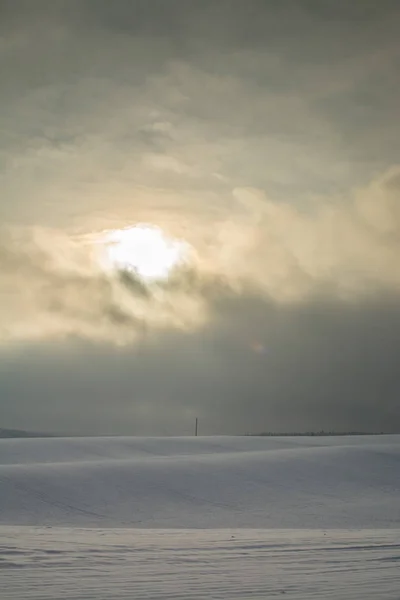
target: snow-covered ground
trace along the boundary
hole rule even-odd
[[[71,600],[172,599],[264,599],[283,596],[293,599],[398,600],[400,596],[400,547],[399,532],[389,530],[363,531],[328,531],[248,530],[110,530],[11,528],[0,528],[2,567],[0,574],[2,599]]]
[[[0,584],[2,600],[29,598],[54,600],[172,598],[270,598],[285,594],[290,598],[400,599],[400,436],[363,436],[359,437],[267,438],[238,437],[188,438],[88,438],[0,439]]]

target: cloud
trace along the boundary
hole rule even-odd
[[[34,3],[0,0],[0,129],[0,299],[0,350],[4,359],[0,381],[5,415],[18,427],[46,421],[48,427],[74,429],[79,414],[81,431],[131,431],[184,432],[196,413],[208,432],[239,432],[264,428],[394,428],[399,421],[394,401],[399,385],[392,363],[398,353],[399,241],[399,99],[398,56],[399,5],[394,1],[266,3],[262,0],[189,3],[184,0],[142,2],[97,0]],[[107,230],[131,226],[138,222],[157,224],[170,236],[185,239],[194,249],[195,260],[163,285],[148,286],[130,274],[104,272],[87,241]]]
[[[120,0],[111,4],[101,1],[25,5],[3,1],[0,64],[2,72],[0,153],[4,166],[0,172],[2,192],[1,221],[61,228],[91,229],[111,226],[111,221],[126,224],[155,205],[166,213],[171,206],[211,213],[229,201],[231,189],[251,186],[287,202],[301,202],[309,193],[325,194],[360,185],[395,161],[400,151],[396,122],[399,89],[397,74],[399,13],[394,3],[382,3],[379,12],[371,4],[354,7],[325,1],[323,8],[308,2],[295,3],[290,9],[253,0],[243,8],[240,2],[204,3],[195,8],[184,2],[171,2],[167,8],[154,0],[147,7]]]
[[[236,232],[227,230],[226,238],[243,236],[242,265],[242,275],[259,282],[271,296],[280,300],[286,297],[300,298],[312,294],[318,287],[336,296],[350,299],[377,289],[399,290],[400,278],[398,259],[400,252],[400,201],[399,168],[393,168],[363,189],[354,190],[343,198],[318,198],[311,204],[300,209],[293,203],[273,202],[258,190],[236,190],[236,195],[251,213],[252,219],[247,225],[247,236],[245,222],[241,222]],[[239,256],[235,256],[234,263],[236,269]]]
[[[106,344],[61,344],[49,342],[25,346],[16,345],[6,353],[3,348],[0,370],[1,411],[3,423],[13,426],[86,434],[192,435],[195,415],[199,417],[201,434],[242,434],[247,432],[324,430],[398,431],[400,426],[398,395],[400,384],[396,358],[400,350],[400,318],[398,296],[387,294],[368,298],[353,304],[319,298],[306,304],[280,305],[257,296],[221,298],[213,302],[212,319],[202,328],[194,331],[162,330],[157,335],[145,334],[138,346],[113,348]],[[255,351],[255,344],[262,344],[264,352]]]
[[[379,293],[398,293],[400,285],[398,259],[400,252],[399,169],[393,169],[362,190],[356,190],[346,199],[326,199],[301,211],[292,204],[271,201],[258,189],[236,189],[233,194],[232,210],[204,230],[190,211],[186,211],[188,220],[192,219],[192,231],[187,240],[195,250],[194,261],[166,282],[149,285],[134,276],[105,272],[86,238],[69,236],[60,231],[40,229],[19,229],[4,235],[0,249],[0,290],[3,300],[0,328],[2,339],[63,336],[77,336],[119,343],[133,341],[144,327],[199,327],[210,315],[208,304],[219,295],[245,296],[256,293],[279,304],[305,302],[319,296],[331,297],[348,303]]]
[[[2,298],[2,310],[0,320],[0,334],[2,343],[15,339],[38,339],[74,337],[88,338],[94,340],[108,340],[117,344],[133,341],[149,326],[154,328],[195,326],[204,318],[201,300],[188,294],[184,289],[176,288],[170,293],[160,287],[146,287],[143,282],[132,273],[116,272],[105,272],[96,258],[92,247],[75,241],[60,232],[45,230],[22,230],[3,237],[0,253],[1,274],[0,279],[0,291]]]

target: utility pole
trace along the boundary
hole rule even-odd
[[[198,419],[196,416],[195,421],[195,435],[197,438],[198,432]]]

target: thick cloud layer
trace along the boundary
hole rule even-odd
[[[185,217],[193,222],[186,238],[195,250],[193,262],[164,282],[149,283],[131,274],[117,272],[107,273],[96,258],[90,239],[71,238],[59,232],[46,230],[18,230],[3,236],[3,244],[0,248],[0,289],[3,298],[0,331],[3,340],[76,336],[84,338],[106,340],[112,343],[127,343],[135,340],[144,327],[197,327],[203,324],[212,308],[207,306],[216,296],[234,293],[241,297],[256,293],[278,303],[295,303],[313,300],[316,295],[329,294],[333,301],[356,302],[371,294],[399,293],[400,287],[400,181],[399,170],[394,169],[363,190],[354,191],[348,198],[331,202],[326,198],[302,212],[293,204],[269,201],[259,190],[234,189],[231,209],[216,222],[210,223],[211,230],[205,234],[188,208]]]
[[[76,433],[192,434],[195,416],[199,416],[201,433],[240,433],[266,431],[336,430],[397,431],[400,425],[398,394],[400,383],[396,358],[400,350],[400,317],[398,297],[385,296],[354,304],[341,304],[325,298],[302,306],[280,307],[261,299],[227,299],[215,306],[213,318],[207,327],[196,333],[144,334],[139,345],[132,349],[111,350],[106,346],[73,346],[45,345],[39,352],[35,347],[19,348],[3,356],[1,369],[2,411],[9,423],[35,428]]]
[[[395,430],[400,424],[396,401],[400,388],[395,366],[399,335],[398,305],[400,281],[400,137],[397,117],[400,95],[398,28],[400,13],[396,0],[343,2],[330,0],[287,3],[254,0],[209,2],[117,0],[47,1],[0,0],[0,128],[0,286],[1,418],[6,426],[89,432],[184,433],[198,414],[205,432],[240,432],[267,429],[342,429]],[[186,240],[193,250],[192,261],[163,282],[150,285],[131,273],[104,271],[91,244],[104,230],[131,226],[139,222],[153,223],[171,236]]]

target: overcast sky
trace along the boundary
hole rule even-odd
[[[178,435],[192,433],[195,415],[204,434],[318,430],[400,431],[400,423],[400,75],[400,3],[396,0],[85,0],[0,0],[0,426],[71,433]],[[146,222],[191,250],[186,261],[161,281],[149,281],[130,271],[106,270],[94,251],[107,232],[133,226]]]

